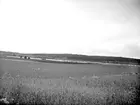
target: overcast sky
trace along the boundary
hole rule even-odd
[[[122,56],[127,57],[131,57],[140,58],[140,0],[0,0],[0,50],[11,51],[15,52],[28,53],[68,53],[92,55]]]

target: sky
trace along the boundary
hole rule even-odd
[[[24,53],[69,53],[78,54],[93,55],[114,56],[118,56],[136,58],[140,58],[140,0],[0,0],[0,50],[5,51],[10,51]]]

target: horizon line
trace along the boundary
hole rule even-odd
[[[111,55],[98,55],[94,54],[94,55],[89,54],[85,54],[79,53],[80,54],[76,53],[48,53],[44,52],[40,53],[26,53],[18,52],[10,51],[6,50],[8,51],[0,50],[1,53],[1,51],[4,52],[9,52],[13,53],[26,54],[67,54],[76,55],[87,56],[91,57],[89,56],[94,56],[107,57],[111,57],[124,58],[137,59],[139,60],[140,58],[136,57],[120,56],[117,56],[113,55],[115,56]]]

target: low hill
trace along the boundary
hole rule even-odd
[[[71,54],[46,54],[42,53],[38,54],[26,54],[28,53],[24,54],[26,53],[22,54],[24,53],[10,52],[0,51],[0,57],[13,56],[26,56],[34,58],[41,58],[42,60],[51,59],[58,59],[65,60],[80,61],[86,61],[95,62],[110,63],[125,64],[134,64],[139,65],[140,59],[129,58],[121,57],[105,56],[89,56],[85,55]]]

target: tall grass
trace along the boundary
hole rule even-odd
[[[9,75],[11,74],[5,74],[0,81],[1,85],[0,88],[0,97],[2,98],[6,98],[10,103],[27,104],[49,105],[116,105],[125,104],[130,105],[135,103],[136,99],[136,93],[137,91],[135,87],[139,86],[136,80],[129,80],[124,76],[123,78],[117,77],[118,79],[113,80],[111,75],[110,79],[106,79],[105,77],[99,78],[94,78],[90,77],[85,79],[62,79],[64,78],[57,79],[53,79],[33,78],[26,78],[16,77],[14,78]]]

